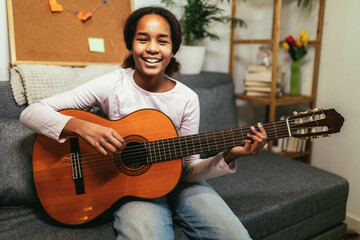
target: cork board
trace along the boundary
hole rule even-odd
[[[57,0],[57,3],[62,4],[64,9],[62,12],[52,12],[50,7],[49,0],[7,0],[7,5],[11,62],[12,65],[23,64],[50,64],[76,66],[83,66],[91,64],[121,64],[128,54],[122,35],[123,26],[126,18],[133,10],[133,4],[132,0],[109,0],[105,1],[101,0]],[[90,51],[89,38],[103,39],[104,52],[94,52]],[[92,17],[85,21],[78,19],[76,13],[81,11],[84,12],[92,11]]]

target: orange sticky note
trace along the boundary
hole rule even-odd
[[[84,22],[88,20],[88,19],[92,17],[92,12],[89,11],[85,14],[81,11],[77,13],[77,17],[78,19],[83,21]]]
[[[62,5],[57,3],[57,1],[55,0],[49,0],[49,4],[52,12],[62,12],[64,9]]]

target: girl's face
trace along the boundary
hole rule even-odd
[[[135,63],[135,71],[138,73],[147,77],[157,77],[163,78],[166,69],[173,55],[172,50],[171,30],[167,21],[162,17],[155,14],[145,15],[139,20],[133,40],[133,47],[132,52]]]

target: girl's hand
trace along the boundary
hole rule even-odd
[[[61,135],[65,137],[70,136],[76,135],[81,137],[92,146],[99,152],[105,156],[109,151],[113,153],[117,151],[118,149],[121,150],[125,147],[125,142],[121,136],[113,129],[79,119],[73,118],[72,117],[66,125]]]
[[[257,131],[254,126],[251,126],[251,129],[254,134],[255,135],[248,134],[247,136],[249,139],[244,140],[242,146],[233,147],[233,148],[228,150],[224,152],[224,158],[227,163],[229,163],[233,161],[239,157],[247,155],[252,155],[260,153],[263,149],[266,143],[267,137],[267,136],[266,132],[261,123],[257,123],[258,127],[260,131]]]

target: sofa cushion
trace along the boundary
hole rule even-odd
[[[178,80],[193,89],[198,88],[213,88],[220,85],[229,84],[229,83],[233,84],[233,81],[231,75],[227,73],[215,72],[208,72],[204,71],[199,74],[191,74],[175,75],[174,78]]]
[[[236,109],[234,95],[228,93],[233,92],[233,84],[226,84],[210,88],[197,88],[193,89],[198,95],[200,103],[200,127],[199,132],[201,133],[229,129],[237,126]]]
[[[0,170],[1,168],[0,177],[0,206],[7,206],[26,205],[31,204],[37,201],[37,197],[33,181],[32,172],[32,164],[31,160],[32,152],[32,147],[35,135],[35,134],[22,125],[20,123],[18,119],[7,119],[1,118],[0,123]]]
[[[12,94],[12,92],[10,84],[8,81],[0,81],[0,104],[1,102],[0,111],[0,118],[19,118],[20,115],[22,111],[26,106],[24,105],[20,107],[17,105]]]
[[[349,184],[346,179],[307,164],[286,158],[273,153],[265,151],[257,155],[238,158],[238,167],[236,173],[209,180],[208,181],[227,203],[248,230],[253,239],[274,239],[306,239],[318,232],[336,224],[344,220]]]

